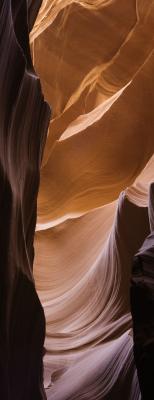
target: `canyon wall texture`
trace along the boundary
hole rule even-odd
[[[142,400],[151,400],[154,396],[153,378],[154,338],[153,305],[154,229],[154,122],[154,74],[154,1],[144,0],[33,0],[2,0],[0,6],[0,189],[1,216],[0,249],[0,396],[3,400],[122,400]]]
[[[5,400],[37,400],[45,398],[45,394],[43,386],[43,365],[42,360],[45,331],[45,320],[43,308],[36,292],[32,270],[34,254],[33,244],[36,221],[37,196],[39,184],[40,166],[50,115],[50,108],[45,102],[41,91],[40,82],[36,75],[32,65],[29,44],[29,31],[38,10],[38,5],[29,9],[29,20],[26,1],[5,0],[0,3],[0,90],[1,97],[0,104],[0,203],[1,209],[0,228],[0,399]]]
[[[52,106],[53,114],[49,129],[41,171],[41,181],[38,202],[38,214],[35,241],[35,257],[34,272],[37,290],[45,311],[46,325],[45,385],[48,399],[61,400],[88,399],[139,400],[141,396],[136,369],[134,364],[132,319],[130,311],[130,284],[133,258],[150,232],[148,208],[149,185],[154,179],[154,115],[153,111],[154,97],[153,83],[154,61],[154,1],[117,0],[105,1],[101,0],[51,1],[45,0],[42,6],[30,37],[35,68],[40,77],[45,97]],[[138,337],[135,330],[145,329],[144,317],[141,312],[141,326],[138,325],[136,288],[131,296],[132,311],[135,321],[134,326],[135,342],[138,348]],[[149,399],[149,392],[145,391],[144,398]],[[147,334],[151,328],[151,338],[154,333],[150,325]],[[145,362],[139,369],[143,372]],[[142,389],[146,380],[144,375]],[[136,362],[138,368],[138,356]]]

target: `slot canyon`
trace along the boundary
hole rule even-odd
[[[154,182],[154,0],[1,0],[0,5],[0,400],[154,400]]]

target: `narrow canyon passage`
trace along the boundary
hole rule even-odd
[[[153,111],[154,99],[153,81],[154,61],[154,1],[142,0],[30,0],[2,0],[0,6],[0,200],[1,207],[0,228],[0,399],[5,400],[144,400],[151,400],[154,396],[153,378],[154,366],[153,278],[154,256],[154,115]]]

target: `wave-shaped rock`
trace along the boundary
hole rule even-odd
[[[144,0],[26,0],[2,0],[0,6],[0,181],[1,226],[0,237],[0,397],[4,400],[41,400],[46,398],[53,400],[124,400],[141,400],[141,393],[145,399],[150,399],[149,391],[152,386],[152,367],[149,373],[149,362],[153,361],[152,280],[147,278],[152,257],[150,228],[153,232],[153,185],[150,192],[150,206],[148,206],[149,184],[154,181],[154,141],[153,128],[154,122],[153,105],[154,101],[153,80],[154,59],[153,46],[154,1]],[[53,109],[53,117],[50,122],[50,110],[41,91]],[[136,253],[135,262],[131,279],[132,262]],[[35,261],[33,244],[35,228]],[[44,386],[42,357],[44,353]],[[130,280],[132,283],[130,308]],[[142,305],[146,314],[140,312]],[[35,69],[41,80],[36,76]]]

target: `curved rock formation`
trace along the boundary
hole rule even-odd
[[[146,274],[149,267],[144,261],[153,229],[153,207],[148,207],[149,186],[154,180],[154,117],[153,108],[154,100],[153,81],[154,59],[154,1],[144,0],[51,0],[33,1],[2,0],[0,7],[0,44],[1,48],[0,87],[3,98],[0,108],[0,147],[1,217],[0,252],[1,256],[0,303],[0,360],[1,398],[5,400],[42,400],[47,396],[48,400],[141,400],[140,388],[144,399],[150,399],[149,390],[152,378],[145,366],[153,350],[152,297],[151,278],[146,289],[140,284],[144,267]],[[145,315],[140,312],[142,304],[148,308],[146,296],[150,296],[151,307]],[[33,246],[35,223],[36,227],[35,244],[34,279],[32,269],[34,253]],[[132,281],[130,306],[130,285],[132,265],[135,253],[135,263]],[[54,111],[51,122],[49,107],[45,101],[41,91]],[[44,365],[44,391],[42,357],[46,350]],[[42,88],[35,72],[34,67],[41,80]],[[38,193],[40,168],[41,172],[40,188]],[[142,301],[137,301],[143,291]],[[46,347],[43,351],[44,335]],[[148,263],[152,252],[150,247]],[[36,222],[37,193],[38,197]],[[132,331],[132,315],[134,335]],[[40,5],[40,10],[34,24]],[[45,150],[42,158],[45,141]]]
[[[32,270],[34,254],[33,245],[36,217],[37,196],[38,192],[41,158],[50,116],[50,111],[48,106],[44,101],[39,81],[32,66],[29,45],[28,31],[32,26],[38,10],[38,5],[30,7],[29,12],[30,27],[27,21],[28,10],[26,1],[2,0],[0,8],[0,91],[1,95],[0,116],[0,189],[1,221],[0,244],[0,381],[0,398],[4,400],[31,399],[35,400],[46,398],[43,386],[43,371],[42,360],[45,331],[45,322],[44,313],[40,301],[36,292]]]

